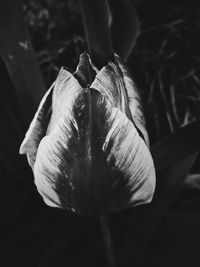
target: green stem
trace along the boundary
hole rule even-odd
[[[108,13],[106,4],[106,0],[79,0],[83,21],[88,47],[89,53],[93,62],[97,68],[101,68],[108,63],[109,60],[112,56],[112,47],[111,36],[109,27],[108,22]]]
[[[124,60],[122,61],[127,61],[128,58],[131,53],[136,41],[139,34],[140,29],[139,24],[139,20],[137,14],[137,12],[132,2],[134,1],[127,0],[119,1],[113,0],[109,0],[109,4],[112,14],[111,34],[114,51]]]
[[[103,234],[104,242],[106,253],[108,265],[108,267],[116,267],[114,252],[112,241],[109,225],[109,220],[108,215],[105,215],[100,217],[100,221]]]

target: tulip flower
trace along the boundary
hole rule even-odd
[[[43,98],[41,102],[20,149],[21,154],[26,153],[30,165],[33,170],[36,185],[46,204],[53,207],[57,207],[81,214],[92,216],[99,216],[145,203],[149,203],[152,199],[155,187],[155,171],[153,161],[148,146],[148,137],[139,94],[130,75],[118,56],[114,55],[107,65],[99,70],[92,64],[89,55],[85,53],[81,55],[79,64],[74,75],[62,68],[59,73],[57,78]]]

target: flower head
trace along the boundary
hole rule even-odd
[[[76,71],[73,75],[64,69],[61,69],[56,80],[43,98],[22,144],[19,153],[25,153],[33,170],[36,186],[47,205],[67,209],[82,214],[96,216],[141,204],[151,202],[155,187],[155,171],[153,161],[148,148],[148,137],[138,92],[127,70],[117,55],[105,66],[101,70],[97,70],[91,63],[89,56],[85,53],[80,56],[80,62]]]

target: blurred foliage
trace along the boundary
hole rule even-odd
[[[140,34],[136,45],[129,59],[128,64],[135,80],[142,92],[143,96],[151,142],[153,143],[168,133],[199,118],[200,84],[200,57],[199,53],[200,9],[200,4],[196,1],[161,1],[154,0],[150,1],[141,0],[139,1],[134,1],[139,16],[141,27]],[[79,55],[86,47],[78,0],[60,0],[56,1],[50,0],[24,0],[24,9],[33,44],[38,56],[38,60],[48,86],[53,82],[58,71],[61,66],[66,66],[69,70],[73,71],[77,63]]]
[[[147,121],[153,142],[169,132],[172,132],[180,126],[186,125],[190,122],[200,118],[200,107],[199,103],[200,99],[200,55],[199,50],[200,40],[199,36],[200,32],[200,5],[195,5],[187,1],[181,3],[177,1],[170,5],[165,4],[168,1],[164,1],[153,10],[149,5],[144,6],[140,5],[138,9],[141,20],[141,32],[137,44],[129,61],[133,73],[139,87],[143,89],[143,93],[147,117]]]
[[[80,53],[85,49],[85,42],[81,17],[78,1],[68,0],[70,1],[58,0],[59,1],[47,0],[42,1],[40,0],[25,0],[24,3],[25,19],[28,25],[33,45],[38,57],[38,61],[44,74],[45,80],[48,86],[52,83],[61,66],[65,66],[72,71],[77,64]]]

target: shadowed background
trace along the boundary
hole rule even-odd
[[[34,113],[36,108],[33,99],[39,99],[55,79],[61,66],[65,66],[69,71],[74,71],[76,67],[80,53],[86,49],[86,43],[78,0],[25,0],[22,5],[26,28],[20,18],[21,13],[12,1],[0,4],[1,13],[0,26],[0,46],[1,50],[0,73],[1,96],[0,101],[0,120],[2,124],[0,138],[0,204],[1,209],[0,226],[0,236],[2,251],[0,266],[105,266],[104,251],[99,223],[96,220],[69,214],[62,211],[45,206],[33,185],[33,178],[24,158],[18,155],[18,149],[29,122],[25,115],[31,117]],[[200,118],[200,56],[199,52],[200,42],[200,6],[199,1],[178,1],[138,0],[132,1],[135,8],[137,24],[124,25],[127,19],[127,10],[122,8],[120,2],[114,0],[109,2],[115,16],[115,26],[112,30],[114,47],[133,32],[137,33],[137,38],[127,60],[127,64],[142,95],[151,144],[182,126]],[[198,249],[200,213],[199,179],[192,178],[196,181],[194,187],[184,187],[162,220],[146,252],[143,265],[158,266],[199,266]],[[120,225],[116,223],[113,215],[113,232],[118,233],[115,241],[118,251],[125,254],[119,244],[128,244],[134,219],[129,213],[121,215],[125,218]],[[192,171],[199,172],[199,162],[198,157]],[[31,47],[27,53],[26,46]],[[14,63],[11,56],[15,59]],[[127,249],[132,250],[131,246]]]

